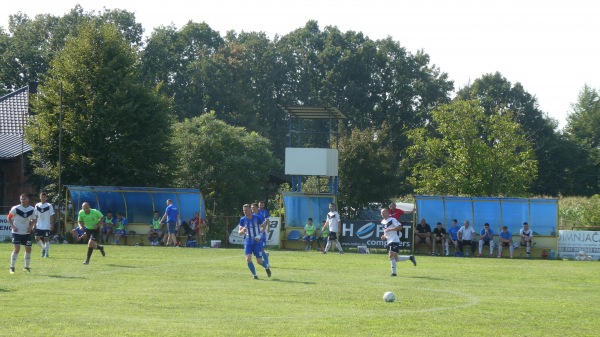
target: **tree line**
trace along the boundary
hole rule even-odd
[[[347,117],[339,122],[340,174],[339,205],[360,209],[370,202],[384,202],[395,196],[417,193],[426,194],[490,196],[573,195],[589,196],[598,193],[600,109],[598,91],[584,84],[564,130],[557,130],[557,122],[539,109],[537,99],[517,82],[513,84],[499,72],[487,74],[457,89],[446,73],[429,62],[429,56],[422,51],[411,53],[391,38],[372,40],[355,31],[342,32],[335,26],[320,27],[314,20],[290,33],[270,39],[262,32],[227,32],[222,36],[204,23],[189,22],[182,27],[164,26],[156,28],[146,37],[134,14],[124,10],[86,12],[79,5],[63,16],[39,15],[32,19],[20,13],[10,15],[8,29],[0,29],[0,95],[37,81],[41,92],[32,102],[33,118],[26,131],[27,142],[32,146],[31,163],[37,180],[57,184],[59,115],[63,113],[62,181],[67,184],[138,186],[176,186],[200,188],[207,199],[207,208],[219,213],[238,212],[241,203],[272,197],[281,187],[269,182],[269,174],[283,171],[284,151],[289,142],[288,117],[281,107],[295,105],[336,107]],[[303,147],[327,147],[327,139],[315,133],[303,138]],[[318,131],[327,128],[322,121],[304,120],[302,129]]]

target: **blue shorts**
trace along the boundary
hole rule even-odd
[[[307,235],[303,237],[303,241],[307,241],[311,242],[315,241],[315,236],[313,235],[311,236]]]
[[[176,234],[177,232],[177,228],[176,221],[169,221],[168,224],[168,233],[171,234]]]
[[[102,234],[108,234],[109,231],[112,231],[112,227],[106,226],[102,228],[101,231]]]
[[[120,234],[118,235],[124,236],[126,235],[126,231],[123,229],[119,230],[115,230],[115,234]]]
[[[262,250],[263,246],[262,242],[253,240],[246,240],[244,244],[244,253],[245,255],[252,254],[258,258],[262,258]]]

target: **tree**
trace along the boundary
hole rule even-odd
[[[280,164],[269,149],[270,145],[268,140],[254,132],[248,132],[244,128],[231,126],[217,119],[215,113],[211,112],[191,119],[187,119],[174,125],[174,133],[172,141],[178,160],[178,167],[176,180],[180,186],[196,187],[203,191],[207,204],[217,206],[220,214],[230,214],[239,213],[243,204],[253,202],[262,198],[269,174],[273,170],[279,168]]]
[[[90,22],[83,27],[78,37],[68,39],[65,47],[53,61],[48,75],[40,88],[41,94],[33,103],[36,115],[26,129],[27,142],[32,146],[32,160],[36,167],[35,172],[56,182],[58,178],[58,145],[60,97],[60,84],[63,88],[63,115],[62,172],[63,182],[67,184],[141,186],[168,186],[169,171],[168,167],[169,149],[165,146],[170,136],[169,101],[157,94],[155,90],[140,84],[136,66],[137,58],[136,52],[115,26],[108,24],[99,26]]]
[[[585,85],[579,93],[577,102],[571,105],[572,111],[567,117],[567,124],[565,128],[565,136],[572,144],[572,149],[568,152],[573,160],[565,161],[565,165],[571,169],[569,182],[576,187],[570,194],[583,195],[592,195],[600,192],[600,182],[599,178],[600,160],[600,95],[597,90]]]
[[[80,5],[76,5],[70,12],[61,17],[53,16],[48,14],[38,15],[32,20],[27,15],[20,13],[9,15],[8,35],[0,31],[0,80],[8,89],[13,90],[20,88],[31,82],[40,81],[42,76],[47,72],[56,53],[63,49],[68,37],[76,37],[79,33],[79,29],[92,21],[99,26],[106,24],[114,24],[130,44],[137,48],[141,47],[141,39],[143,31],[141,24],[135,22],[135,17],[133,13],[118,9],[95,13],[96,12],[86,13]]]
[[[563,161],[565,148],[560,135],[555,130],[558,124],[545,113],[539,109],[537,99],[525,90],[521,84],[517,82],[514,85],[498,72],[484,75],[468,86],[458,91],[456,99],[461,100],[473,99],[478,101],[486,115],[500,114],[504,111],[510,111],[514,121],[521,125],[528,140],[532,145],[539,163],[537,178],[530,187],[530,192],[539,195],[557,195],[562,191],[561,187],[566,183],[564,174],[565,162]]]
[[[213,30],[205,23],[194,23],[190,21],[178,31],[173,25],[155,29],[147,41],[147,45],[142,54],[142,72],[144,80],[151,85],[157,85],[162,83],[161,92],[166,95],[173,98],[174,112],[180,120],[208,112],[211,108],[207,101],[210,96],[211,83],[217,81],[224,75],[217,71],[208,74],[202,73],[202,64],[214,59],[218,51],[223,47],[224,42],[217,32]]]
[[[585,84],[578,96],[577,103],[571,104],[572,112],[567,115],[567,125],[565,131],[569,138],[592,149],[600,149],[600,96],[599,92]]]
[[[394,169],[392,163],[393,158],[390,154],[389,141],[389,126],[385,123],[379,128],[372,128],[361,130],[355,128],[349,136],[341,138],[339,146],[339,177],[340,183],[338,196],[341,207],[348,207],[358,210],[364,209],[368,203],[375,202],[387,203],[389,199],[398,193],[399,187],[394,176]]]
[[[498,114],[486,115],[483,108],[475,101],[455,101],[432,111],[433,132],[423,127],[409,131],[409,138],[415,143],[409,149],[409,155],[418,162],[413,168],[411,180],[417,193],[428,194],[480,196],[524,196],[528,194],[529,185],[537,176],[537,163],[534,153],[520,125],[513,121],[513,116],[508,110]]]

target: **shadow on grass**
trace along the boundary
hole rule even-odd
[[[78,276],[74,276],[56,275],[44,275],[51,278],[66,279],[86,279],[86,277]]]
[[[414,279],[423,279],[439,281],[447,281],[448,279],[441,278],[437,278],[425,276],[411,276],[403,275],[407,277],[407,278]]]
[[[107,266],[119,268],[125,268],[134,269],[139,267],[134,266],[122,265],[112,264],[108,264]]]
[[[300,281],[286,280],[284,280],[276,278],[271,278],[272,281],[275,282],[293,283],[304,284],[308,285],[309,284],[318,284],[315,282],[309,282],[303,281],[305,282]],[[268,279],[263,279],[266,280]]]
[[[0,292],[14,292],[14,290],[4,289],[0,288]]]
[[[295,268],[279,267],[271,267],[271,269],[275,269],[288,270],[300,270],[304,271],[308,270],[312,270],[313,269],[299,268]]]

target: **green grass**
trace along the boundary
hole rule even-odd
[[[399,263],[398,277],[390,278],[389,262],[384,254],[369,255],[279,251],[271,250],[272,278],[267,278],[263,268],[256,266],[260,280],[253,280],[244,260],[241,249],[205,249],[108,246],[105,259],[96,250],[89,266],[82,265],[86,250],[84,245],[52,245],[50,259],[41,259],[39,247],[33,246],[31,275],[23,272],[23,251],[19,256],[15,275],[9,275],[8,266],[12,245],[3,243],[0,247],[0,257],[6,266],[0,274],[0,335],[55,336],[173,336],[192,335],[215,336],[480,336],[577,336],[596,335],[600,328],[600,265],[596,262],[582,262],[516,259],[417,257],[418,267],[413,267],[410,261]],[[398,298],[393,304],[382,301],[384,291],[393,291]]]

